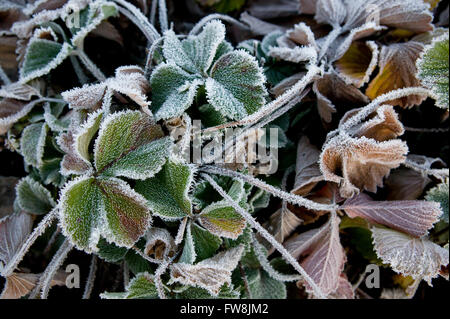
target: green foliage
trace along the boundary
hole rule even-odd
[[[265,102],[266,90],[264,84],[265,78],[255,59],[246,52],[242,51],[232,51],[229,45],[225,41],[225,28],[220,21],[212,21],[205,26],[200,34],[195,36],[192,35],[180,42],[173,31],[167,31],[164,36],[163,54],[166,60],[155,69],[150,79],[152,88],[154,92],[152,109],[157,119],[166,119],[180,115],[192,105],[198,86],[205,85],[208,102],[222,115],[231,119],[240,119],[258,110]]]
[[[434,201],[439,203],[443,212],[441,219],[447,223],[449,223],[449,180],[447,179],[446,181],[429,190],[426,195],[425,198],[429,201]]]
[[[126,288],[126,292],[122,293],[110,293],[106,292],[101,295],[102,298],[107,299],[154,299],[158,297],[157,289],[156,288],[153,278],[149,273],[145,272],[144,273],[140,273],[134,277]]]
[[[261,269],[250,269],[246,271],[246,273],[250,292],[252,298],[257,299],[285,299],[287,295],[285,283],[276,280],[271,277],[268,273]],[[248,298],[247,292],[244,292],[244,297]]]
[[[44,123],[36,123],[28,126],[24,129],[21,137],[20,144],[21,152],[23,156],[26,164],[36,167],[40,167],[42,164],[44,149],[48,128],[48,126]]]
[[[418,62],[418,76],[422,81],[423,84],[431,89],[436,96],[436,105],[442,108],[449,109],[449,35],[447,30],[446,34],[434,40],[432,44],[426,47],[422,57]]]
[[[43,186],[38,182],[34,180],[29,176],[20,180],[16,187],[16,199],[18,207],[27,213],[39,215],[48,213],[56,204],[50,192]]]

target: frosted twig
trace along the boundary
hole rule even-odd
[[[137,247],[133,247],[133,250],[137,253],[143,258],[148,261],[152,263],[159,264],[161,264],[161,261],[157,259],[152,258],[148,256],[144,253],[138,248]]]
[[[83,299],[89,299],[93,289],[96,276],[97,266],[97,256],[93,253],[91,260],[88,277],[86,283],[82,298]]]
[[[342,28],[339,26],[335,26],[331,32],[327,35],[325,40],[320,49],[320,52],[318,58],[320,61],[323,57],[328,51],[330,44],[334,42],[339,35],[341,34]]]
[[[76,58],[75,56],[71,55],[69,58],[71,62],[75,72],[79,81],[82,85],[88,82],[88,78],[87,77],[84,73],[79,62]]]
[[[289,89],[287,90],[275,100],[267,104],[261,108],[256,112],[248,116],[241,120],[233,122],[229,122],[221,125],[209,128],[204,130],[204,132],[211,132],[229,127],[233,127],[243,125],[251,124],[255,123],[276,111],[287,103],[288,103],[297,95],[301,94],[305,87],[313,81],[316,75],[320,73],[322,69],[314,65],[310,65],[308,68],[308,71],[305,76],[296,83]]]
[[[326,297],[321,290],[305,271],[299,264],[297,260],[287,251],[285,247],[281,244],[263,227],[246,211],[225,192],[210,176],[206,174],[202,174],[202,177],[206,179],[213,187],[239,214],[243,216],[246,221],[263,237],[277,249],[287,262],[291,264],[300,274],[303,278],[312,288],[316,297],[326,299]]]
[[[47,245],[43,252],[44,254],[48,254],[49,253],[51,248],[55,242],[58,236],[61,232],[61,229],[58,227],[54,232],[51,237],[49,241],[48,240]]]
[[[209,21],[219,19],[235,25],[245,30],[249,30],[248,26],[247,26],[239,21],[229,16],[221,14],[210,14],[205,17],[198,22],[191,30],[189,34],[190,35],[195,35],[199,33],[203,26],[207,24]]]
[[[357,113],[344,123],[342,125],[338,130],[333,131],[329,133],[329,136],[333,136],[340,131],[347,131],[351,128],[360,123],[377,109],[380,105],[382,103],[411,95],[424,95],[429,97],[433,97],[433,93],[428,89],[421,87],[410,87],[394,90],[379,96],[370,103],[364,107]]]
[[[35,241],[51,224],[53,220],[57,214],[57,208],[55,208],[47,214],[41,221],[33,231],[8,264],[4,268],[2,272],[2,276],[7,277],[11,275],[18,265],[23,258],[26,253]]]
[[[270,185],[260,180],[249,175],[244,174],[230,170],[210,165],[206,165],[199,168],[199,170],[204,172],[226,176],[238,179],[268,192],[275,196],[285,200],[290,203],[305,207],[312,210],[321,211],[334,211],[338,209],[338,205],[331,205],[321,204],[313,201],[294,194],[288,193]]]
[[[158,1],[156,0],[152,0],[150,15],[150,23],[153,25],[155,25],[156,13]]]
[[[165,260],[160,264],[155,272],[154,281],[155,279],[155,285],[157,289],[159,298],[162,299],[167,299],[165,294],[163,285],[161,279],[161,275],[164,274],[171,261],[170,258],[169,260]]]
[[[159,18],[161,31],[164,32],[167,30],[168,30],[168,19],[167,12],[166,1],[164,0],[159,0],[158,6],[159,10]]]
[[[449,131],[449,128],[418,128],[408,127],[404,126],[405,131],[413,132],[428,133],[445,133]]]
[[[48,293],[51,287],[51,282],[55,274],[62,264],[66,258],[68,254],[74,246],[73,246],[68,239],[66,239],[55,254],[51,261],[48,265],[39,281],[38,285],[38,289],[42,288],[41,295],[41,299],[47,299]]]
[[[3,82],[6,86],[7,85],[11,84],[11,81],[1,66],[0,64],[0,78]]]
[[[123,14],[129,19],[143,32],[146,37],[151,43],[160,37],[160,35],[153,25],[152,25],[141,11],[133,5],[127,1],[123,0],[112,0],[120,4],[123,8],[119,6],[119,11]]]
[[[123,261],[123,283],[124,287],[128,287],[130,280],[129,272],[129,268],[127,262],[125,261]]]
[[[273,279],[284,282],[288,282],[297,281],[301,279],[302,277],[298,275],[286,275],[276,271],[268,261],[266,256],[263,251],[260,244],[256,239],[253,233],[252,234],[252,243],[255,253],[256,256],[262,267]]]
[[[447,168],[439,169],[435,169],[427,168],[416,163],[416,162],[406,159],[404,163],[403,164],[404,166],[427,175],[430,175],[442,180],[449,177],[449,169]]]
[[[77,50],[72,52],[77,55],[80,59],[83,64],[92,74],[97,80],[101,81],[105,81],[106,77],[102,72],[95,64],[84,52],[85,51]]]
[[[286,191],[287,187],[287,182],[289,175],[295,171],[295,165],[293,165],[286,169],[286,170],[283,176],[281,184],[281,189],[284,191]],[[282,207],[283,211],[287,209],[287,202],[288,201],[284,200],[282,202]]]

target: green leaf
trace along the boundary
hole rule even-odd
[[[98,250],[96,253],[99,257],[108,262],[113,263],[117,262],[123,259],[127,253],[128,249],[124,247],[120,247],[112,243],[108,243],[106,239],[102,238],[101,237],[97,245]]]
[[[200,34],[195,36],[190,36],[182,42],[182,47],[195,66],[198,73],[206,75],[207,70],[209,69],[220,45],[222,50],[227,50],[226,44],[221,46],[223,42],[225,38],[225,26],[219,20],[214,20],[205,25],[205,26]]]
[[[208,102],[218,111],[225,116],[235,120],[238,120],[257,111],[260,107],[264,105],[267,92],[264,85],[265,81],[265,77],[255,58],[241,49],[240,51],[234,51],[224,55],[218,60],[214,64],[210,71],[210,77],[206,81],[206,87]]]
[[[212,257],[216,253],[223,241],[218,237],[212,234],[208,231],[194,223],[191,223],[191,234],[194,242],[194,246],[196,254],[196,262]]]
[[[247,278],[252,298],[257,299],[286,299],[287,295],[286,287],[285,283],[276,280],[270,277],[268,273],[261,269],[252,269],[247,271]]]
[[[171,149],[172,143],[169,137],[165,137],[159,125],[154,124],[148,116],[138,111],[125,111],[112,114],[103,121],[100,127],[99,135],[95,143],[94,154],[95,167],[100,174],[104,176],[121,176],[136,179],[145,179],[154,176],[162,167],[165,163]]]
[[[183,218],[192,214],[192,203],[188,193],[193,181],[193,176],[194,172],[193,167],[173,159],[166,162],[161,170],[155,177],[142,181],[137,181],[135,189],[147,199],[147,203],[154,214],[166,220],[174,220]]]
[[[20,70],[20,82],[24,83],[48,73],[62,63],[71,52],[72,48],[68,43],[61,44],[56,42],[44,39],[33,38],[29,43],[25,54],[23,66]]]
[[[153,271],[149,262],[133,250],[128,250],[128,251],[125,257],[125,260],[131,272],[136,275],[142,272],[149,272]]]
[[[100,126],[101,121],[103,117],[103,111],[96,111],[98,112],[91,113],[84,124],[81,126],[76,135],[74,136],[75,150],[78,156],[83,159],[89,164],[90,164],[91,157],[89,153],[89,147],[92,139],[97,132]]]
[[[21,209],[31,214],[39,215],[48,213],[56,204],[52,197],[51,193],[43,186],[38,182],[34,180],[30,177],[25,177],[19,181],[16,187],[16,199],[18,204]]]
[[[152,277],[149,273],[145,272],[146,273],[141,273],[131,280],[127,288],[127,294],[126,299],[149,299],[158,298],[158,293],[154,281]]]
[[[38,168],[42,165],[43,161],[44,149],[48,128],[48,126],[44,123],[37,123],[28,125],[23,131],[20,141],[20,147],[22,155],[27,165],[31,165]]]
[[[434,201],[440,203],[443,214],[440,218],[447,223],[449,223],[449,180],[447,179],[446,181],[429,190],[426,195],[425,198],[429,201]]]
[[[182,254],[178,262],[181,263],[192,264],[195,262],[196,256],[197,258],[196,253],[195,244],[193,239],[191,227],[187,226],[184,239],[184,244]]]
[[[230,208],[229,203],[223,201],[221,202],[214,203],[206,207],[199,215],[200,224],[213,234],[223,237],[234,239],[238,238],[242,233],[246,225],[245,219],[231,207]]]
[[[217,12],[225,13],[228,13],[232,11],[238,10],[245,4],[246,0],[220,0],[216,5],[215,3],[214,7]]]
[[[182,291],[176,295],[176,299],[238,299],[240,295],[238,291],[234,290],[231,285],[226,284],[221,287],[218,296],[214,296],[209,293],[206,289],[194,287],[190,287]]]
[[[63,176],[60,173],[61,166],[61,162],[62,158],[56,157],[57,158],[45,159],[43,160],[42,164],[39,169],[40,177],[44,184],[52,184],[57,187],[61,187],[64,180]]]
[[[108,299],[153,299],[158,298],[158,294],[156,286],[155,286],[153,277],[147,272],[143,272],[136,275],[130,282],[126,288],[126,293],[114,293],[106,292],[100,295],[101,298]]]
[[[167,119],[179,116],[192,105],[199,85],[202,84],[202,80],[198,76],[188,73],[172,62],[160,64],[153,72],[150,79],[153,94],[151,107],[156,119]]]
[[[101,236],[118,246],[130,248],[145,232],[151,221],[151,217],[144,198],[133,190],[123,181],[115,178],[103,179],[84,176],[67,183],[63,190],[59,204],[61,225],[64,232],[74,245],[89,252],[98,250],[97,244]]]
[[[210,104],[205,104],[199,107],[199,109],[201,116],[202,125],[206,127],[211,127],[226,123],[227,120],[223,116],[220,112],[216,111]]]
[[[193,74],[197,73],[198,71],[194,62],[190,57],[185,51],[181,42],[176,35],[172,30],[169,30],[164,33],[163,54],[166,60],[170,64],[177,65],[183,70]]]
[[[447,29],[447,32],[433,41],[432,44],[426,47],[421,59],[417,60],[418,76],[424,85],[432,90],[432,91],[436,96],[436,105],[442,108],[449,108],[449,34]]]

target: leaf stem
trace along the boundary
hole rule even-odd
[[[96,276],[97,266],[97,256],[93,253],[91,260],[88,277],[87,279],[85,288],[83,294],[82,299],[89,299],[91,295],[93,289]]]
[[[190,35],[195,35],[199,33],[203,26],[207,24],[209,21],[217,19],[225,21],[235,25],[245,30],[249,30],[248,26],[247,26],[239,21],[227,15],[219,14],[215,13],[217,14],[212,14],[208,15],[199,21],[191,30],[189,34]]]
[[[306,282],[311,286],[313,290],[315,295],[319,298],[326,299],[326,297],[310,276],[306,272],[300,265],[296,259],[287,251],[285,247],[281,244],[263,227],[246,211],[227,194],[210,176],[206,174],[201,174],[219,193],[237,212],[243,216],[246,220],[257,232],[274,246],[286,260],[289,263],[300,273]]]
[[[91,73],[97,80],[101,81],[101,82],[106,80],[106,77],[102,72],[88,56],[81,50],[76,50],[72,53],[78,56],[83,64]]]

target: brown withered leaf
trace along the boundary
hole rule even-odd
[[[362,87],[366,83],[370,80],[371,75],[377,65],[379,52],[378,47],[373,41],[369,41],[365,42],[361,41],[355,41],[350,46],[343,56],[335,62],[336,68],[340,75],[348,84],[352,84],[358,88]]]
[[[421,86],[420,82],[416,76],[417,73],[416,62],[424,48],[423,44],[418,42],[411,41],[406,43],[397,43],[382,47],[378,65],[380,69],[376,77],[370,83],[366,91],[366,95],[372,100],[381,95],[396,89]],[[389,102],[389,104],[398,105],[404,108],[408,108],[420,104],[427,98],[419,95],[411,95],[406,97],[400,98]]]
[[[274,237],[278,242],[283,243],[286,238],[302,223],[302,220],[290,211],[288,207],[280,207],[275,213],[270,216],[270,219],[264,226]],[[273,252],[274,248],[269,248],[269,254]]]
[[[15,197],[15,187],[20,178],[9,176],[11,177],[0,176],[0,222],[4,218],[12,214],[14,210],[13,206]]]
[[[378,186],[383,186],[383,178],[388,175],[391,169],[396,168],[405,161],[408,148],[405,142],[396,139],[388,141],[378,142],[373,139],[369,139],[365,137],[355,138],[349,136],[345,134],[341,134],[329,140],[323,149],[320,159],[320,167],[326,181],[338,182],[341,196],[347,198],[352,197],[364,189],[372,192],[376,192]]]
[[[384,263],[389,264],[394,271],[405,276],[410,276],[414,279],[420,280],[424,279],[430,286],[432,278],[439,276],[441,269],[449,264],[449,250],[442,247],[434,243],[425,237],[421,238],[415,238],[403,233],[393,230],[376,227],[372,227],[372,236],[375,250],[378,256]]]
[[[286,28],[279,26],[278,25],[266,22],[251,15],[246,12],[243,12],[240,16],[240,20],[249,26],[250,29],[253,34],[258,35],[265,35],[270,33],[274,31],[282,31],[282,32],[286,31]]]
[[[439,217],[442,213],[439,203],[428,201],[411,200],[389,201],[374,201],[371,197],[366,194],[361,193],[345,202],[342,208],[350,218],[360,217],[365,219],[372,223],[379,224],[395,229],[416,237],[420,237],[425,236],[428,232],[439,219]]]
[[[99,36],[116,42],[122,46],[123,46],[123,38],[121,34],[119,32],[114,25],[107,21],[102,21],[90,34],[90,35]]]
[[[355,87],[352,85],[346,84],[344,80],[339,77],[336,73],[327,73],[313,83],[313,90],[317,97],[317,105],[319,114],[325,122],[330,123],[332,119],[332,114],[336,112],[336,105],[346,105],[363,106],[369,102],[368,98]]]
[[[0,221],[0,271],[3,266],[8,264],[25,241],[27,237],[31,231],[33,223],[33,219],[30,214],[22,213],[15,213],[8,216]]]
[[[21,118],[28,114],[31,110],[34,105],[33,103],[28,103],[14,99],[6,98],[0,101],[0,135],[5,134],[13,124],[17,122]]]
[[[347,277],[343,272],[339,278],[339,282],[338,287],[336,291],[330,295],[330,298],[337,299],[355,299],[355,294],[352,285],[349,281]]]
[[[173,255],[174,250],[175,246],[174,239],[166,229],[153,227],[148,230],[146,237],[146,244],[143,252],[147,255],[153,255],[157,259],[164,259]]]
[[[340,220],[335,213],[332,213],[328,222],[320,228],[316,228],[291,238],[285,244],[286,249],[291,253],[294,258],[306,257],[301,261],[301,265],[325,295],[329,295],[337,291],[340,281],[340,277],[342,273],[346,259],[345,253],[339,238],[339,226]],[[308,293],[312,293],[311,288],[307,283],[302,280],[296,283],[299,286],[303,285]]]
[[[294,186],[293,190],[290,192],[297,195],[304,196],[310,193],[317,183],[324,180],[319,164],[320,152],[316,147],[310,144],[309,140],[306,136],[302,136],[299,141],[297,148],[296,171]]]
[[[375,112],[370,115],[366,121],[354,126],[348,130],[349,134],[355,137],[362,137],[362,136],[373,139],[379,142],[393,139],[403,134],[404,130],[403,124],[399,121],[398,116],[392,105],[381,105]],[[339,126],[341,126],[362,109],[357,108],[352,110],[351,110],[344,115],[341,120]]]
[[[295,74],[284,79],[270,89],[270,92],[276,96],[274,97],[277,97],[281,95],[287,90],[290,88],[302,78],[305,76],[306,72],[300,72]]]
[[[39,90],[32,86],[27,84],[23,84],[16,82],[15,82],[8,85],[6,85],[0,88],[0,97],[7,98],[15,99],[23,101],[28,101],[34,96],[40,96]]]

